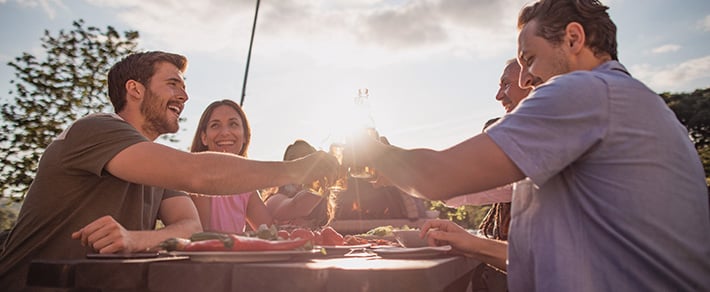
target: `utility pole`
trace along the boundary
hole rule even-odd
[[[260,2],[260,0],[256,0],[256,6],[253,24],[251,34],[249,47],[248,52],[244,77],[242,91],[241,95],[240,106],[243,106],[244,104],[245,95],[248,75],[251,55],[256,25]]]

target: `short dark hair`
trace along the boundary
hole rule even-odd
[[[599,0],[540,0],[533,4],[525,7],[521,11],[518,18],[518,29],[522,29],[524,25],[534,20],[538,23],[537,35],[555,44],[561,44],[566,26],[572,22],[577,22],[583,27],[586,35],[585,45],[590,47],[595,56],[599,56],[605,53],[609,54],[613,60],[618,60],[616,33],[616,26],[611,19],[607,11],[610,7],[604,6]]]
[[[228,99],[212,102],[204,111],[199,121],[197,129],[193,138],[192,144],[190,148],[190,152],[203,152],[208,150],[207,146],[202,143],[201,136],[202,133],[206,132],[210,117],[216,108],[224,105],[233,108],[238,114],[242,120],[244,143],[241,152],[236,154],[247,158],[248,149],[251,138],[251,131],[249,123],[245,113],[239,104],[232,100]]]
[[[318,151],[314,147],[304,140],[300,139],[297,139],[285,149],[283,160],[285,161],[289,161],[304,157]]]
[[[130,79],[139,82],[147,87],[155,71],[156,64],[162,62],[167,62],[173,64],[183,73],[187,67],[187,58],[181,55],[159,51],[151,51],[147,52],[135,53],[130,55],[113,65],[108,74],[108,87],[110,100],[116,113],[120,112],[124,107],[126,103],[126,90],[125,85]]]

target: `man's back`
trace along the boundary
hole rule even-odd
[[[626,74],[624,68],[616,62],[607,62],[593,71],[580,71],[556,77],[533,92],[514,113],[508,116],[488,133],[525,174],[540,186],[540,193],[529,197],[514,197],[509,252],[509,282],[513,291],[534,287],[541,291],[556,291],[586,289],[591,291],[612,290],[661,289],[665,287],[693,290],[708,284],[705,276],[710,272],[709,256],[710,226],[702,166],[684,128],[659,97],[643,85]],[[705,259],[687,258],[688,254],[705,255]]]

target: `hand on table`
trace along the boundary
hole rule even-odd
[[[107,215],[92,222],[72,234],[72,239],[80,239],[83,246],[90,246],[96,251],[100,253],[135,252],[134,240],[131,236],[131,232],[128,231],[112,217]]]
[[[420,236],[427,239],[429,245],[441,246],[442,245],[451,245],[454,250],[460,253],[467,254],[472,252],[466,249],[471,247],[471,241],[475,240],[475,236],[471,234],[463,228],[452,221],[439,219],[426,221],[421,228]]]
[[[438,219],[425,222],[421,229],[421,236],[426,235],[429,245],[444,245],[448,244],[452,246],[454,252],[478,259],[499,269],[505,271],[507,270],[508,247],[507,242],[480,237],[471,234],[460,226],[451,221]]]

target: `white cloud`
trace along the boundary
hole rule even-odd
[[[673,44],[668,44],[652,49],[651,52],[655,54],[660,54],[664,53],[675,52],[681,49],[681,46]]]
[[[148,45],[162,49],[175,50],[183,52],[188,51],[214,52],[228,49],[234,46],[236,36],[243,35],[250,30],[251,22],[246,23],[248,14],[253,15],[253,5],[249,5],[250,11],[246,11],[246,1],[222,1],[218,0],[206,1],[189,1],[167,0],[142,1],[137,0],[88,0],[92,5],[113,7],[117,12],[118,18],[139,31],[148,39],[154,42]]]
[[[511,7],[522,7],[526,1],[518,0],[495,1],[479,0],[419,0],[415,1],[353,0],[284,0],[276,2],[261,2],[253,49],[263,56],[279,56],[285,53],[311,56],[315,61],[335,65],[345,60],[361,59],[363,63],[395,62],[413,54],[422,55],[443,53],[474,57],[483,57],[499,54],[502,49],[515,48],[515,20],[518,10]],[[207,52],[241,57],[245,56],[254,15],[255,2],[250,0],[233,1],[227,0],[195,1],[160,0],[149,1],[129,0],[86,0],[93,5],[113,7],[120,19],[140,32],[144,40],[155,42],[147,45],[163,49],[184,52]]]
[[[702,19],[698,21],[698,26],[701,30],[710,32],[710,15],[707,15]]]
[[[62,0],[15,0],[19,4],[28,7],[41,7],[50,19],[54,19],[57,14],[56,8],[67,10],[67,8],[62,2]],[[5,0],[1,3],[7,2]]]
[[[651,88],[657,92],[674,91],[691,91],[698,88],[704,88],[710,85],[707,80],[710,80],[710,55],[700,58],[688,60],[679,64],[671,64],[660,67],[656,67],[646,64],[642,64],[630,67],[630,71],[635,77],[644,82]]]

